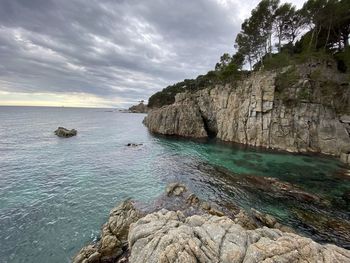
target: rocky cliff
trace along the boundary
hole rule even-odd
[[[307,65],[286,68],[278,72],[256,72],[244,80],[226,84],[212,86],[194,93],[180,93],[176,95],[174,104],[150,111],[144,122],[151,132],[169,135],[176,135],[200,138],[209,136],[216,137],[224,141],[230,141],[255,146],[286,150],[292,152],[317,152],[339,156],[345,161],[350,163],[350,117],[350,97],[349,76],[335,72],[332,64],[311,63]]]

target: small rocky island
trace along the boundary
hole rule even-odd
[[[135,203],[129,200],[124,201],[110,212],[109,219],[102,229],[101,238],[97,243],[86,246],[74,257],[73,263],[125,262],[136,263],[177,262],[181,263],[194,262],[220,262],[224,263],[235,262],[316,262],[321,263],[350,262],[350,251],[331,244],[319,244],[310,239],[297,234],[294,230],[280,223],[273,217],[253,209],[249,213],[242,209],[237,207],[233,210],[226,210],[200,199],[183,185],[178,183],[173,183],[167,187],[166,192],[158,201],[153,211],[143,211],[137,208]]]
[[[135,105],[129,108],[128,111],[132,113],[147,113],[148,111],[149,110],[147,105],[145,105],[143,100],[137,105]]]
[[[77,134],[77,130],[73,129],[70,130],[63,127],[58,127],[58,129],[53,133],[59,137],[68,138],[74,136],[78,135]]]

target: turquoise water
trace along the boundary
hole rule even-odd
[[[312,236],[321,241],[337,243],[337,239],[318,233],[313,233],[309,226],[302,225],[295,216],[294,208],[305,210],[339,219],[349,220],[349,204],[350,182],[345,174],[348,169],[335,159],[318,156],[304,156],[239,148],[239,147],[216,142],[199,142],[152,136],[142,124],[143,114],[125,114],[102,109],[39,108],[31,107],[0,107],[0,262],[69,262],[71,257],[85,244],[95,239],[111,208],[120,201],[129,197],[149,205],[161,194],[168,182],[177,181],[184,182],[201,197],[223,204],[234,202],[246,208],[254,207],[273,214],[307,235]],[[250,175],[261,177],[275,177],[281,180],[295,184],[302,189],[320,196],[330,203],[326,207],[294,201],[287,198],[285,202],[242,185],[241,180]],[[52,133],[58,126],[78,129],[78,136],[67,139],[58,138]],[[126,147],[126,143],[143,143],[141,147]],[[347,247],[347,240],[342,240],[339,244]]]

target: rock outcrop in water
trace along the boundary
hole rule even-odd
[[[134,113],[146,113],[148,112],[148,108],[147,105],[144,104],[143,101],[141,102],[137,105],[135,105],[131,107],[127,110],[129,110],[129,112]]]
[[[217,85],[192,93],[180,93],[176,95],[174,104],[150,111],[144,122],[151,132],[168,135],[176,135],[200,138],[209,136],[216,137],[224,141],[230,141],[255,146],[286,150],[292,152],[317,152],[339,156],[346,162],[350,162],[350,127],[349,120],[345,118],[341,119],[338,112],[350,112],[350,99],[344,91],[349,92],[349,81],[344,74],[337,73],[328,65],[315,65],[311,64],[297,69],[286,68],[283,73],[269,72],[256,72],[245,80],[224,85]],[[342,94],[345,99],[337,101],[336,97],[322,95],[328,89],[335,89],[330,92]],[[321,75],[320,80],[315,80],[316,73]],[[295,83],[289,83],[291,78]],[[299,75],[295,80],[295,74]]]
[[[234,216],[234,220],[217,209],[211,204],[201,200],[193,194],[183,184],[175,183],[167,187],[164,201],[169,203],[162,205],[171,209],[161,209],[142,216],[143,213],[137,210],[131,201],[126,201],[111,211],[108,221],[102,228],[101,238],[95,245],[89,245],[82,249],[73,260],[74,263],[125,262],[135,263],[178,262],[201,262],[205,263],[216,262],[305,262],[311,263],[328,262],[350,262],[350,251],[330,244],[322,245],[315,242],[308,238],[295,234],[293,230],[288,227],[282,225],[272,216],[253,210],[253,218],[243,210]],[[170,208],[176,208],[182,207],[182,211]],[[270,227],[261,227],[261,223]]]
[[[63,127],[58,127],[58,129],[54,132],[58,137],[62,137],[66,138],[70,137],[78,135],[77,134],[77,130],[73,129],[69,130]]]

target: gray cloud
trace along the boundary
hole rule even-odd
[[[119,98],[126,103],[133,103],[141,99],[146,99],[155,92],[175,82],[204,73],[213,67],[221,54],[225,52],[232,52],[234,39],[240,27],[242,15],[255,6],[256,1],[250,5],[239,5],[233,0],[190,0],[149,0],[145,1],[127,0],[14,0],[1,0],[0,7],[0,90],[11,92],[72,93],[87,93],[103,98]]]

